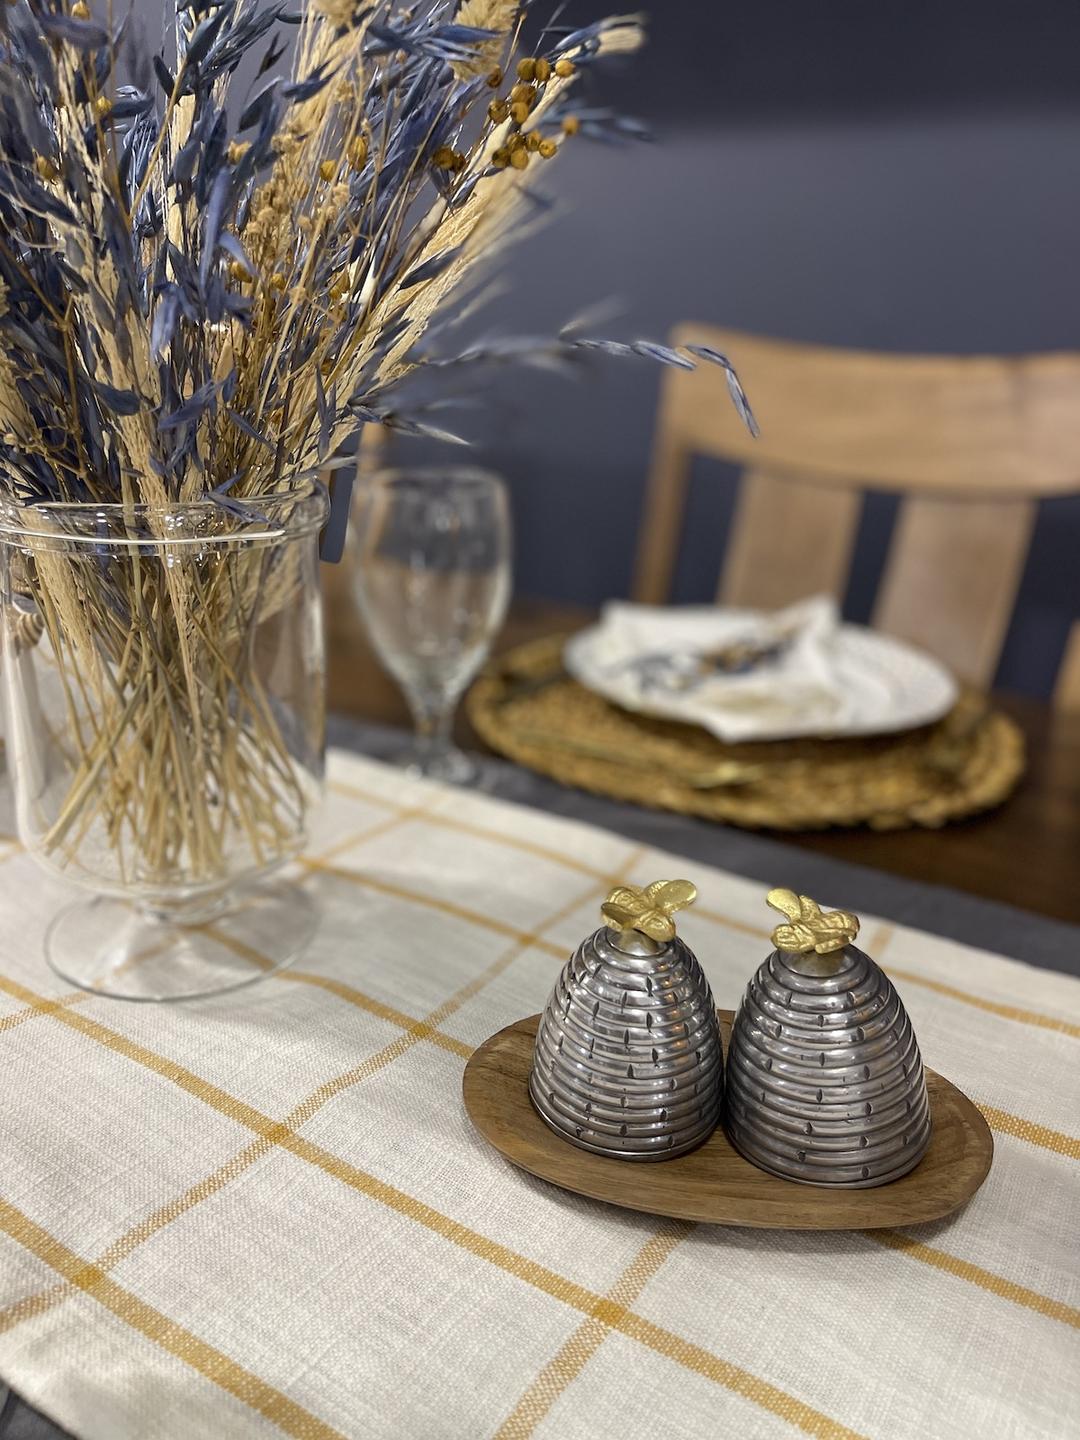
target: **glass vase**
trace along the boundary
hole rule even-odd
[[[324,758],[324,652],[316,544],[327,505],[322,488],[302,486],[253,501],[205,500],[159,509],[136,505],[39,505],[0,511],[0,580],[7,706],[7,745],[20,840],[40,865],[93,894],[59,911],[46,934],[46,960],[71,984],[120,998],[160,1000],[189,998],[243,985],[285,965],[306,946],[315,924],[314,908],[302,888],[271,874],[303,849],[309,812],[321,793]]]

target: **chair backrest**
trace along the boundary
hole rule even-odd
[[[1027,557],[1039,498],[1080,491],[1080,355],[1052,354],[1020,358],[899,356],[833,349],[687,325],[676,330],[672,343],[703,342],[732,357],[762,430],[756,441],[746,432],[727,396],[722,375],[710,366],[665,372],[634,583],[634,598],[654,604],[666,600],[677,555],[691,459],[701,453],[740,463],[744,472],[717,596],[722,603],[772,609],[817,592],[843,598],[865,490],[876,489],[904,495],[872,616],[875,626],[926,647],[969,681],[987,686],[993,679]],[[1062,677],[1080,708],[1080,630],[1077,626]]]

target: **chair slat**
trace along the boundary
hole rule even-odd
[[[1059,672],[1054,694],[1055,706],[1063,712],[1080,714],[1080,621],[1075,621],[1072,626],[1067,643],[1064,657]]]
[[[659,604],[667,601],[678,551],[685,508],[692,452],[680,427],[678,412],[667,408],[658,422],[638,539],[638,547],[632,591],[633,598],[640,603]]]
[[[1080,475],[1080,354],[1047,354],[1017,357],[894,355],[823,347],[683,324],[673,333],[674,344],[687,344],[697,338],[731,356],[760,423],[761,437],[753,440],[726,399],[723,380],[711,366],[666,373],[662,406],[680,417],[679,430],[696,449],[762,468],[892,491],[1011,497],[1075,493]]]
[[[925,647],[949,665],[960,678],[983,687],[992,683],[1025,564],[1036,516],[1036,504],[1031,500],[976,501],[919,497],[907,500],[901,507],[874,612],[874,626]]]
[[[743,475],[732,532],[721,573],[718,598],[721,603],[748,608],[779,608],[812,595],[827,594],[842,600],[862,504],[862,493],[850,488],[833,488],[750,468]]]

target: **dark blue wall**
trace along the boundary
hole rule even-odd
[[[622,152],[575,143],[558,162],[566,213],[512,254],[513,293],[488,312],[492,328],[548,331],[598,296],[623,296],[627,315],[605,327],[619,336],[662,336],[673,323],[691,318],[780,336],[891,350],[968,353],[1080,348],[1080,105],[1080,6],[1042,0],[888,4],[758,0],[750,7],[668,0],[656,9],[651,47],[606,87],[606,96],[654,123],[659,143]],[[468,423],[482,460],[503,470],[514,488],[518,526],[518,584],[523,592],[594,603],[628,588],[659,377],[645,362],[612,361],[574,384],[524,371],[498,378],[484,396],[492,404]],[[1080,503],[1078,499],[1046,506],[998,679],[1002,686],[1048,694],[1070,620],[1080,612]],[[696,479],[676,598],[705,599],[714,592],[734,482],[723,467],[701,465]],[[869,508],[847,610],[856,619],[868,615],[894,507],[882,499]],[[598,14],[592,0],[571,13]]]

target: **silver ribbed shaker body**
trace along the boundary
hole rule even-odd
[[[689,1151],[705,1141],[719,1122],[723,1077],[721,1038],[710,987],[694,955],[677,937],[663,947],[636,933],[621,933],[603,927],[583,942],[563,969],[540,1021],[529,1085],[532,1102],[548,1125],[571,1143],[591,1152],[629,1160],[664,1160]]]
[[[880,1186],[909,1172],[921,1159],[930,1140],[931,1120],[923,1065],[910,1021],[896,991],[881,969],[863,952],[851,945],[829,957],[774,951],[751,980],[735,1020],[728,1048],[724,1125],[731,1142],[749,1161],[770,1172],[803,1183],[853,1188]]]

